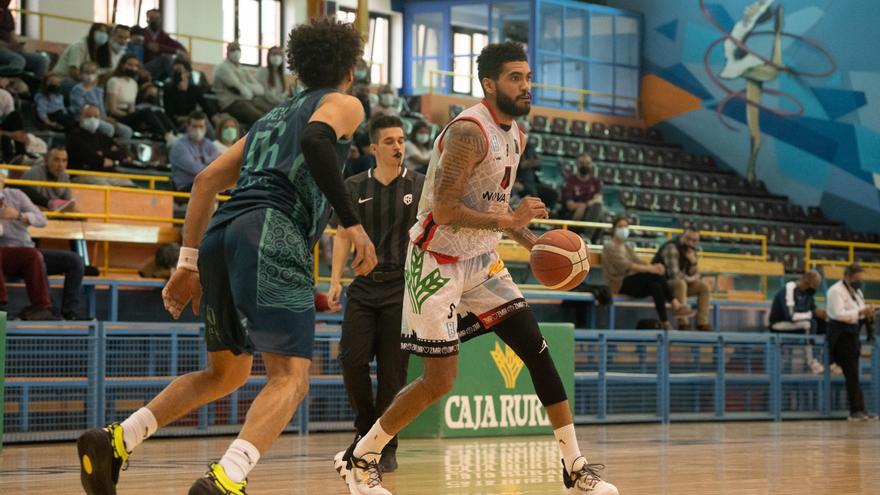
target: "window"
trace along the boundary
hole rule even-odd
[[[388,84],[390,77],[390,38],[391,34],[390,25],[390,17],[384,15],[370,12],[369,17],[369,32],[367,41],[364,47],[364,58],[370,68],[371,74],[371,82],[375,84]],[[341,7],[337,13],[337,19],[343,22],[354,23],[356,19],[356,10]]]
[[[280,0],[223,0],[223,40],[237,40],[241,45],[241,63],[247,65],[261,65],[265,60],[269,48],[281,45],[283,39],[281,26],[282,18],[281,4]],[[223,44],[223,55],[224,57],[227,43]]]
[[[161,0],[95,0],[94,11],[94,20],[97,22],[104,22],[110,24],[121,24],[131,26],[146,26],[146,11],[153,9],[161,9]],[[114,15],[114,4],[116,10]]]
[[[465,94],[477,97],[483,97],[482,87],[479,82],[471,76],[477,75],[477,68],[476,59],[480,52],[488,43],[488,35],[484,32],[469,31],[461,28],[453,28],[453,45],[452,49],[453,59],[453,75],[452,91],[456,93]]]
[[[7,8],[11,11],[14,20],[15,26],[15,34],[19,36],[25,36],[26,30],[23,25],[23,21],[21,13],[17,11],[12,10],[17,9],[27,10],[26,0],[11,0]]]

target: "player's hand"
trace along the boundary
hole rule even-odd
[[[338,282],[331,282],[328,292],[326,294],[328,302],[329,307],[329,311],[334,312],[338,312],[341,308],[340,300],[343,289],[342,285]]]
[[[199,305],[201,297],[201,290],[199,273],[188,269],[182,268],[176,270],[172,275],[170,279],[163,289],[162,296],[165,309],[172,315],[174,319],[178,319],[183,310],[189,302],[194,314],[199,314]]]
[[[539,198],[528,196],[521,200],[513,214],[511,229],[519,229],[527,226],[532,219],[545,219],[549,216],[546,208],[544,204]]]
[[[351,266],[354,271],[356,276],[363,276],[368,274],[374,269],[377,264],[377,258],[374,245],[361,225],[356,225],[344,229],[346,237],[350,240],[355,250],[355,257]]]

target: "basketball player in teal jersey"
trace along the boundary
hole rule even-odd
[[[251,371],[253,352],[261,352],[269,380],[250,407],[240,434],[221,459],[190,487],[189,495],[244,495],[247,475],[288,423],[308,389],[314,330],[312,248],[325,227],[331,204],[357,253],[353,265],[356,275],[367,275],[376,264],[376,252],[349,202],[340,170],[348,154],[351,137],[364,118],[361,102],[347,93],[353,81],[353,70],[362,53],[360,33],[352,26],[323,18],[292,29],[288,46],[289,67],[309,89],[279,105],[252,126],[249,133],[196,177],[187,213],[178,268],[163,291],[164,305],[176,319],[188,304],[205,315],[208,368],[178,377],[148,404],[121,423],[85,432],[78,440],[82,484],[89,495],[115,494],[120,470],[127,467],[130,453],[155,431],[203,405],[222,398],[246,383]],[[212,215],[216,194],[234,186],[232,196]]]

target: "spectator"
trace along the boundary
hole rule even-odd
[[[190,192],[196,175],[220,155],[213,142],[205,137],[207,128],[207,117],[205,113],[197,110],[188,117],[187,135],[180,138],[171,145],[169,152],[169,158],[171,165],[172,179],[176,190]]]
[[[860,265],[852,264],[845,269],[843,278],[829,288],[826,295],[828,323],[828,341],[831,360],[841,367],[845,380],[850,410],[849,421],[860,421],[876,419],[868,414],[865,405],[863,394],[859,383],[860,373],[859,361],[861,348],[860,337],[860,328],[874,318],[876,308],[866,304],[862,290],[864,271]]]
[[[99,131],[124,143],[129,143],[134,131],[128,126],[117,121],[106,114],[104,89],[97,84],[98,72],[96,64],[92,62],[85,62],[80,69],[81,82],[74,86],[70,93],[69,115],[79,115],[83,107],[87,104],[96,106],[99,110],[101,120]]]
[[[121,60],[112,77],[107,81],[106,90],[106,106],[107,114],[134,129],[138,131],[148,133],[159,139],[165,139],[167,143],[174,139],[167,128],[167,117],[161,109],[155,109],[157,105],[152,104],[147,107],[138,108],[138,84],[136,80],[140,67],[138,60],[133,54],[125,54]],[[158,96],[157,91],[150,91],[148,96]],[[142,91],[142,99],[146,92]]]
[[[8,75],[18,75],[25,71],[32,72],[37,79],[42,80],[48,71],[50,61],[48,57],[40,53],[25,52],[24,47],[24,42],[19,41],[15,33],[15,20],[9,9],[10,0],[0,0],[0,73]]]
[[[371,117],[378,115],[399,116],[399,111],[396,105],[397,101],[397,98],[393,89],[390,85],[385,85],[380,88],[378,96],[379,97],[378,104],[371,111]]]
[[[86,104],[81,111],[80,125],[69,134],[66,141],[70,164],[70,168],[102,172],[115,172],[118,165],[131,159],[127,148],[117,143],[113,139],[97,131],[100,124],[100,114],[96,106]],[[75,182],[102,185],[110,185],[124,187],[135,187],[134,183],[127,179],[90,176],[83,175],[75,177]]]
[[[418,121],[412,128],[409,139],[406,143],[406,167],[412,171],[418,172],[424,175],[427,171],[433,148],[431,141],[431,128],[425,121]]]
[[[611,293],[625,295],[639,298],[652,297],[662,329],[673,329],[667,315],[666,304],[670,303],[672,309],[679,318],[688,318],[692,313],[685,299],[676,299],[664,275],[665,267],[660,263],[647,263],[638,256],[632,246],[626,243],[629,233],[629,221],[624,217],[618,217],[613,222],[611,240],[604,243],[602,254],[602,268]]]
[[[146,83],[141,86],[138,95],[136,107],[137,112],[149,112],[148,119],[152,122],[151,127],[153,135],[157,138],[162,137],[176,139],[177,137],[174,133],[176,129],[174,122],[168,117],[160,103],[158,87],[152,83]]]
[[[64,97],[61,93],[61,76],[51,73],[45,77],[41,91],[36,94],[34,101],[36,109],[36,113],[40,123],[45,128],[62,132],[66,132],[76,125],[76,119],[69,114],[64,102]]]
[[[80,74],[81,66],[87,62],[92,62],[106,69],[111,69],[111,62],[109,42],[109,26],[102,23],[93,23],[86,37],[70,44],[65,48],[52,70],[53,73],[63,77],[62,85],[69,91],[77,82],[82,81]]]
[[[11,94],[4,89],[0,89],[0,152],[2,152],[2,160],[7,163],[14,161],[15,157],[22,155],[26,152],[26,147],[29,142],[28,134],[23,130],[23,121],[20,112],[15,109],[15,103]]]
[[[2,215],[0,241],[2,248],[4,265],[8,265],[7,259],[7,249],[34,249],[35,245],[28,231],[28,226],[43,227],[49,222],[46,217],[28,198],[23,192],[12,189],[4,189],[4,206]],[[36,298],[41,307],[48,299],[50,304],[46,308],[51,305],[48,295],[48,282],[45,275],[64,275],[64,284],[61,308],[61,316],[68,320],[78,320],[79,297],[82,291],[82,281],[84,273],[84,266],[82,258],[76,252],[56,250],[40,249],[41,259],[45,265],[41,278],[46,281],[46,296],[44,300],[41,295]],[[38,257],[30,253],[29,258],[35,263]],[[0,190],[6,179],[0,177]],[[35,304],[34,298],[31,298],[31,305]],[[15,258],[12,254],[10,261]]]
[[[177,129],[183,129],[187,124],[188,116],[199,108],[207,114],[209,118],[213,116],[213,106],[205,98],[203,89],[192,82],[192,72],[190,64],[184,60],[176,60],[173,66],[171,79],[165,84],[163,93],[164,109],[167,115],[174,123]],[[214,140],[214,135],[210,120],[208,120],[207,136]]]
[[[280,104],[291,96],[290,86],[285,77],[283,65],[284,59],[284,50],[278,46],[269,49],[267,56],[267,64],[259,69],[256,76],[257,80],[262,84],[265,89],[265,98],[267,102],[273,106]]]
[[[51,302],[45,264],[42,254],[34,246],[17,246],[14,239],[22,235],[29,237],[26,230],[29,225],[42,226],[46,225],[47,219],[37,208],[30,203],[23,192],[12,189],[5,189],[5,174],[0,174],[0,309],[5,311],[8,298],[5,282],[6,276],[20,277],[24,280],[30,304],[19,316],[26,320],[56,320],[51,311]]]
[[[771,332],[807,335],[821,333],[817,331],[820,321],[823,325],[827,315],[824,310],[816,307],[814,295],[821,282],[821,275],[815,270],[806,271],[797,282],[793,281],[787,282],[776,294],[773,300],[769,317],[770,328]],[[813,347],[808,343],[805,349],[807,362],[813,374],[820,374],[824,373],[824,367],[813,355]]]
[[[70,183],[70,176],[66,173],[68,162],[68,154],[65,148],[59,147],[53,147],[48,151],[45,160],[34,165],[21,176],[22,180],[63,183]],[[59,211],[71,207],[73,203],[71,189],[64,187],[34,186],[21,186],[20,188],[35,205],[53,211]]]
[[[217,65],[214,72],[214,91],[217,96],[221,110],[233,116],[240,122],[248,126],[257,120],[274,106],[265,98],[265,90],[250,71],[240,65],[241,50],[238,43],[230,43],[227,48],[227,58]]]
[[[600,220],[604,213],[604,208],[602,190],[602,181],[596,176],[595,169],[592,159],[589,154],[583,154],[577,159],[578,164],[577,173],[566,178],[561,195],[564,206],[569,218],[575,221],[596,222]],[[601,232],[599,228],[588,228],[583,231],[585,236],[591,239],[591,243],[596,243]]]
[[[701,330],[711,330],[709,322],[710,298],[710,287],[701,279],[698,266],[698,254],[700,235],[696,229],[687,228],[683,234],[663,244],[658,250],[652,261],[653,265],[660,262],[665,268],[666,277],[676,299],[683,302],[690,296],[696,296],[698,300],[697,309],[697,320],[696,329]],[[690,329],[689,320],[684,317],[678,317],[678,329]]]
[[[361,103],[364,110],[364,115],[367,116],[371,115],[371,106],[370,97],[371,95],[369,86],[365,84],[354,84],[352,88],[352,93]]]
[[[556,188],[551,185],[543,183],[537,173],[541,166],[540,160],[537,153],[533,147],[526,142],[517,170],[516,179],[513,188],[513,193],[521,198],[528,196],[539,197],[551,213],[554,211],[559,201],[559,193]],[[518,125],[523,132],[527,134],[529,128],[527,123],[524,119],[518,122]]]
[[[217,136],[220,138],[214,144],[218,151],[221,154],[234,144],[241,137],[241,131],[239,123],[234,117],[227,115],[223,115],[219,120],[217,128]]]
[[[113,72],[119,64],[122,58],[126,54],[131,36],[131,31],[129,26],[119,24],[114,26],[111,32],[109,49],[110,57],[110,67],[99,67],[98,73],[102,75]]]
[[[371,83],[371,76],[368,63],[362,58],[357,61],[355,66],[354,73],[354,85],[364,85],[368,87]]]
[[[176,57],[188,60],[189,56],[183,45],[169,36],[162,28],[162,17],[160,9],[149,9],[147,13],[147,28],[135,27],[133,31],[143,38],[143,60],[144,66],[150,73],[155,81],[163,81],[170,76],[171,67]]]

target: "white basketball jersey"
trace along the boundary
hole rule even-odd
[[[435,180],[438,170],[445,132],[452,123],[461,120],[471,120],[481,127],[488,143],[486,156],[474,169],[466,184],[461,202],[467,207],[477,211],[489,213],[502,213],[508,211],[510,195],[525,142],[524,136],[514,121],[509,129],[505,130],[500,126],[485,101],[465,110],[446,126],[435,141],[419,206],[417,222],[410,230],[410,238],[414,244],[425,250],[447,258],[451,261],[466,259],[495,250],[502,236],[502,231],[459,227],[454,225],[437,225],[433,220],[435,196]]]

